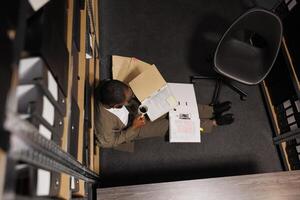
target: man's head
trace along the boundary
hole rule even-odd
[[[98,87],[97,87],[95,91],[96,93],[96,100],[101,102],[105,107],[110,108],[120,108],[124,105],[127,105],[133,95],[131,88],[129,86],[122,82],[117,80],[108,80],[100,83]]]

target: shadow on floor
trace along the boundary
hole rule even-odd
[[[177,181],[191,180],[196,179],[208,178],[239,175],[251,174],[256,172],[257,168],[255,162],[248,160],[244,162],[234,162],[234,158],[232,158],[233,162],[223,163],[212,165],[202,166],[199,168],[192,167],[187,169],[175,169],[161,170],[145,171],[141,173],[123,173],[105,176],[100,177],[100,188],[111,187],[129,185],[144,184],[164,182]]]

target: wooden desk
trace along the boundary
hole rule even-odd
[[[118,199],[119,200],[150,200],[154,199],[159,200],[163,200],[167,199],[178,200],[186,199],[191,200],[197,200],[201,199],[210,200],[216,200],[220,199],[225,200],[300,200],[300,171],[292,171],[290,172],[283,172],[260,174],[220,178],[216,178],[197,180],[183,181],[163,183],[120,187],[99,189],[97,191],[97,199],[114,200]]]

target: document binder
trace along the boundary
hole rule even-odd
[[[32,57],[28,58],[25,58],[20,60],[19,67],[19,84],[35,84],[43,90],[43,91],[47,96],[49,100],[53,103],[63,116],[65,116],[66,110],[66,99],[60,88],[58,86],[57,82],[53,76],[53,75],[48,69],[48,68],[44,62],[41,57]]]
[[[21,85],[17,86],[18,111],[21,117],[27,120],[33,124],[38,130],[43,132],[41,134],[47,138],[48,134],[48,140],[51,134],[51,139],[55,142],[60,145],[61,143],[61,136],[62,138],[64,124],[63,117],[55,108],[51,103],[49,99],[43,94],[40,88],[33,84],[28,84],[26,85]]]
[[[78,152],[78,143],[79,125],[79,115],[80,113],[78,105],[74,98],[75,97],[72,97],[71,104],[71,114],[69,126],[68,143],[69,149],[68,147],[68,152],[75,158],[77,158]]]
[[[52,0],[49,2],[27,20],[27,29],[25,40],[25,44],[24,51],[33,56],[42,56],[45,61],[48,65],[50,69],[58,83],[62,91],[65,96],[67,95],[68,73],[68,57],[69,59],[68,51],[66,45],[66,27],[67,6],[65,0]]]
[[[16,166],[16,188],[17,194],[24,195],[32,196],[51,197],[56,197],[59,195],[59,191],[60,187],[61,177],[60,173],[55,172],[42,169],[26,164],[20,164]]]

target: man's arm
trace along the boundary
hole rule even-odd
[[[139,134],[141,127],[145,125],[145,119],[140,117],[138,117],[134,119],[132,126],[124,130],[120,129],[116,129],[115,130],[114,125],[115,124],[110,121],[103,122],[98,124],[97,131],[98,129],[96,136],[97,138],[100,142],[102,147],[115,147],[125,142],[128,142],[132,140],[139,135]],[[101,133],[102,136],[98,135]]]

